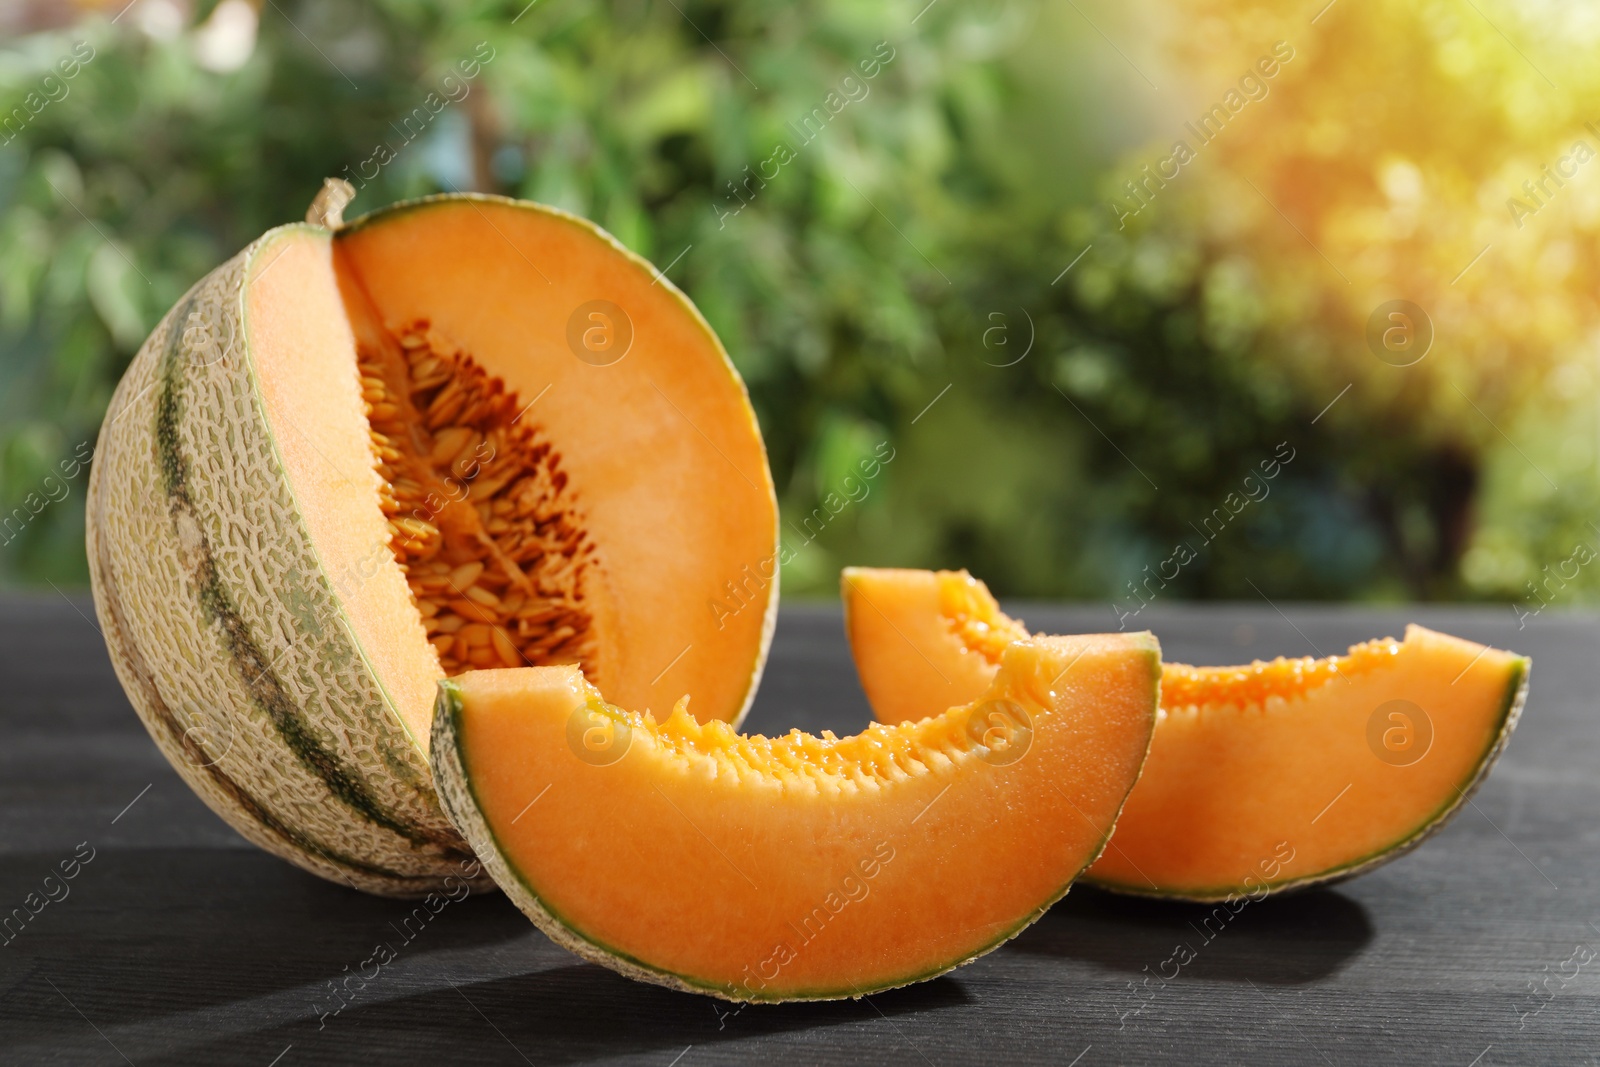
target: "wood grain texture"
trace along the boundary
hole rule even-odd
[[[565,954],[498,895],[427,905],[371,898],[314,878],[246,844],[200,803],[156,750],[117,686],[85,596],[0,598],[0,863],[0,1062],[84,1064],[318,1064],[348,1062],[529,1064],[936,1064],[1303,1063],[1307,1064],[1593,1064],[1600,1044],[1600,834],[1588,826],[1600,811],[1600,715],[1590,694],[1600,685],[1600,619],[1547,613],[1519,632],[1510,609],[1380,611],[1282,606],[1292,626],[1268,604],[1144,611],[1169,658],[1203,664],[1341,651],[1351,642],[1400,631],[1407,620],[1532,655],[1537,665],[1525,715],[1507,753],[1471,808],[1415,853],[1354,882],[1248,905],[1206,940],[1207,908],[1121,898],[1079,887],[1006,948],[937,981],[855,1002],[743,1007],[631,982]],[[785,609],[749,730],[857,730],[869,718],[844,645],[838,607]],[[1110,609],[1006,605],[1038,631],[1102,630],[1115,624]],[[1157,975],[1181,942],[1195,957],[1164,985]],[[1597,955],[1583,967],[1568,962],[1580,946]],[[349,979],[343,1009],[328,983]]]

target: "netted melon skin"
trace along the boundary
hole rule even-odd
[[[159,748],[183,779],[212,809],[249,841],[319,876],[369,892],[404,898],[494,885],[441,810],[425,757],[412,740],[352,634],[287,483],[268,425],[243,331],[244,284],[251,262],[293,231],[327,240],[329,231],[298,225],[271,231],[202,280],[169,312],[141,348],[112,398],[92,466],[87,514],[87,546],[96,608],[119,681]],[[378,479],[370,468],[353,474]]]

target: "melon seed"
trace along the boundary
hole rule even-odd
[[[506,667],[515,667],[524,665],[523,657],[507,633],[500,627],[496,626],[491,631],[492,646]]]
[[[391,545],[445,673],[452,675],[481,667],[558,661],[585,664],[591,620],[582,605],[583,560],[590,550],[582,521],[565,498],[566,477],[551,446],[538,440],[536,428],[513,421],[523,408],[518,399],[465,355],[441,353],[428,333],[428,324],[420,319],[396,337],[403,361],[360,345],[358,355],[362,392],[371,423],[369,437],[382,484],[379,501],[390,523]],[[416,397],[417,412],[390,397]]]
[[[449,583],[459,592],[464,592],[474,586],[485,570],[484,564],[479,560],[457,566],[449,575]]]

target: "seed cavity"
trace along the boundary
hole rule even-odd
[[[1161,706],[1166,709],[1222,707],[1263,707],[1269,699],[1294,700],[1341,677],[1352,680],[1389,662],[1404,644],[1390,637],[1352,646],[1346,656],[1282,658],[1233,667],[1197,667],[1172,663],[1163,664],[1161,685]]]
[[[517,395],[420,319],[357,349],[358,363],[382,508],[389,524],[391,550],[406,576],[420,618],[446,677],[485,668],[576,663],[593,678],[595,650],[585,584],[596,553],[557,453],[525,416]]]

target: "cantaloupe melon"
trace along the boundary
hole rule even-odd
[[[1412,626],[1402,642],[1387,638],[1356,646],[1344,657],[1258,662],[1238,667],[1164,666],[1160,712],[1149,761],[1105,854],[1084,876],[1091,883],[1124,892],[1209,901],[1315,884],[1351,876],[1401,855],[1443,825],[1482,781],[1506,744],[1526,699],[1528,659]],[[963,572],[850,568],[842,576],[848,635],[864,687],[880,721],[900,723],[970,699],[992,679],[1009,641],[1028,638],[1025,626],[1003,614],[984,585]]]
[[[397,205],[342,226],[337,207],[320,200],[310,222],[273,229],[196,285],[163,320],[133,361],[108,410],[93,469],[87,539],[98,613],[121,683],[163,752],[202,798],[248,839],[320,875],[378,893],[423,895],[477,865],[438,804],[426,758],[438,679],[485,667],[574,663],[613,700],[662,707],[687,691],[699,715],[737,722],[754,694],[775,616],[776,579],[748,593],[746,610],[716,621],[704,610],[705,592],[774,555],[778,520],[763,444],[742,383],[709,327],[672,283],[591,224],[553,209],[489,196],[446,196]]]
[[[1006,648],[986,692],[970,705],[899,726],[874,725],[858,736],[742,736],[723,723],[697,724],[678,706],[664,722],[607,705],[576,669],[551,667],[476,672],[443,684],[434,724],[433,765],[444,805],[503,889],[543,931],[577,954],[636,978],[734,1000],[763,1001],[856,997],[937,975],[1003,944],[1041,914],[1100,851],[1145,758],[1156,707],[1159,647],[1148,633],[1020,641]]]

